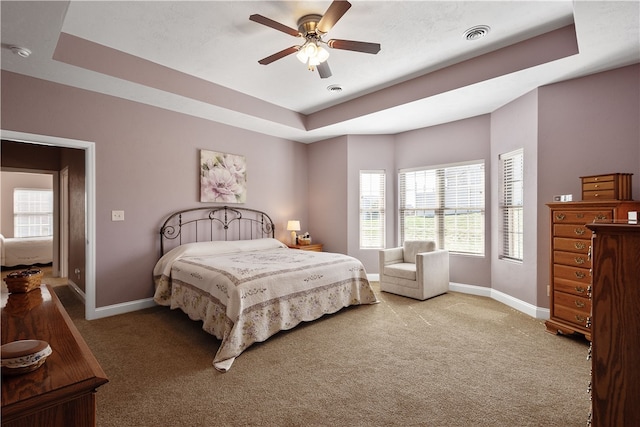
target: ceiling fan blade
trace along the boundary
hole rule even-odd
[[[320,76],[322,79],[326,78],[331,77],[332,74],[329,66],[327,61],[325,61],[316,66],[316,67]]]
[[[294,36],[301,36],[298,30],[292,28],[271,19],[258,14],[254,14],[250,15],[249,19],[253,21],[264,25],[285,33]]]
[[[327,10],[320,20],[317,25],[317,30],[324,34],[328,33],[331,29],[346,12],[352,5],[347,1],[336,1],[338,0],[332,2],[332,3]]]
[[[382,46],[378,43],[373,43],[356,41],[346,40],[332,39],[327,42],[328,46],[332,48],[344,50],[349,50],[359,52],[373,54],[377,54],[380,50]]]
[[[267,65],[273,62],[289,55],[295,53],[299,50],[299,46],[292,46],[260,60],[258,62],[263,65]]]

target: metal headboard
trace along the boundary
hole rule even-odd
[[[236,240],[249,240],[268,237],[275,237],[275,229],[273,221],[266,213],[252,209],[224,206],[220,207],[205,207],[195,208],[174,212],[169,216],[160,229],[160,238],[161,256],[168,252],[167,242],[174,241],[173,247],[187,243],[203,241]]]

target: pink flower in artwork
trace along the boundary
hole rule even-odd
[[[243,203],[246,198],[246,163],[244,157],[228,154],[209,152],[203,150],[201,154],[201,202]]]

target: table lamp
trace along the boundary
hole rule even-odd
[[[297,243],[297,236],[296,232],[301,230],[300,229],[300,221],[298,220],[289,220],[287,226],[287,230],[292,232],[291,233],[291,245],[296,245]]]

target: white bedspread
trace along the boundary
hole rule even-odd
[[[17,238],[6,238],[0,234],[0,262],[3,267],[12,267],[20,265],[30,266],[36,264],[47,264],[53,261],[53,236],[43,237]]]
[[[303,251],[290,249],[276,239],[260,239],[251,241],[199,243],[184,245],[171,251],[158,262],[154,271],[156,286],[155,301],[159,304],[181,309],[193,319],[203,321],[203,329],[222,341],[212,363],[220,371],[228,371],[237,356],[253,343],[263,341],[279,331],[293,328],[301,322],[313,320],[351,305],[376,303],[377,299],[366,277],[366,272],[360,261],[352,257],[335,253]]]

